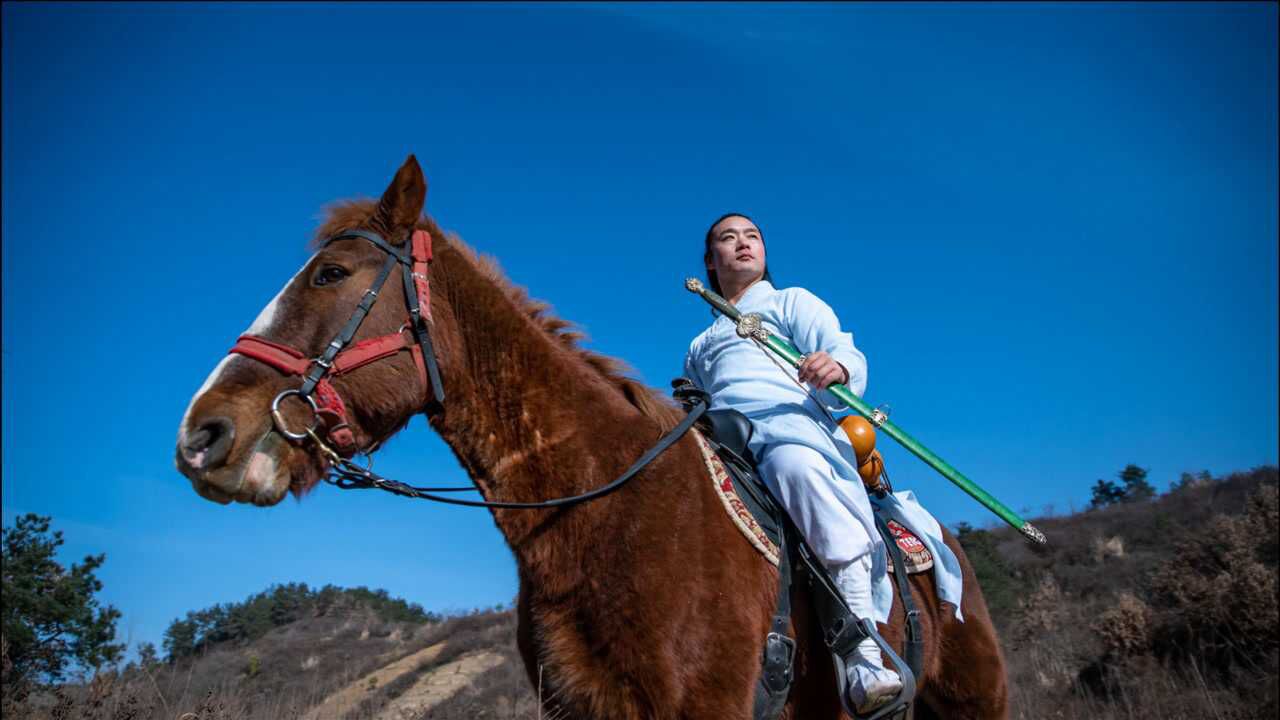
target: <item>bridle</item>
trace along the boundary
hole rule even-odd
[[[287,375],[300,375],[304,380],[299,388],[282,391],[272,401],[271,412],[275,428],[285,437],[298,443],[311,438],[328,447],[341,458],[348,459],[360,452],[349,424],[346,406],[329,379],[407,349],[412,355],[426,397],[423,405],[426,411],[442,408],[445,397],[429,329],[431,319],[428,269],[432,258],[431,234],[424,230],[412,230],[406,246],[408,254],[393,246],[376,233],[362,230],[344,230],[328,238],[320,245],[321,249],[338,240],[355,238],[367,240],[385,253],[386,257],[377,276],[346,323],[318,357],[309,358],[298,349],[251,334],[242,334],[228,353],[242,355],[264,363]],[[370,311],[384,285],[397,265],[401,268],[408,318],[397,332],[364,340],[347,347]],[[296,432],[288,427],[280,411],[282,400],[295,395],[311,407],[313,421],[303,432]],[[319,440],[321,429],[329,443]],[[412,331],[412,339],[405,337],[405,329]]]
[[[329,379],[407,349],[413,357],[425,394],[424,413],[442,409],[445,396],[430,333],[430,292],[428,271],[432,256],[431,234],[421,229],[411,231],[407,256],[376,233],[362,230],[344,230],[324,240],[321,249],[342,238],[365,238],[388,255],[375,279],[348,320],[319,357],[311,358],[297,348],[245,333],[228,352],[255,359],[287,375],[302,376],[302,386],[281,391],[270,404],[275,429],[294,443],[311,440],[330,463],[324,480],[342,489],[378,488],[399,495],[465,506],[514,509],[542,509],[572,505],[600,497],[621,487],[687,432],[708,408],[705,399],[694,403],[684,419],[650,448],[620,476],[604,486],[582,494],[539,502],[487,502],[444,497],[432,493],[474,491],[475,487],[416,487],[380,476],[352,461],[354,455],[371,453],[373,448],[359,449],[347,418],[347,407]],[[409,319],[394,333],[368,339],[347,347],[370,311],[387,279],[398,264],[401,270]],[[280,409],[283,400],[294,395],[309,404],[314,421],[300,433],[288,428]],[[405,337],[405,329],[412,331],[412,339]]]

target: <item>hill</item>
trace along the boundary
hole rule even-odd
[[[1052,541],[1045,547],[1030,546],[1013,529],[958,527],[957,533],[975,567],[999,628],[1009,665],[1014,718],[1080,720],[1159,717],[1163,720],[1275,718],[1280,667],[1280,613],[1277,608],[1278,507],[1276,467],[1266,467],[1217,479],[1189,476],[1163,496],[1034,521]],[[465,718],[536,718],[536,700],[515,646],[515,613],[502,607],[444,619],[379,591],[282,585],[235,604],[190,613],[166,634],[167,661],[151,658],[100,676],[88,685],[68,685],[26,704],[17,716],[35,718],[231,720],[287,719],[318,720],[449,720]]]
[[[244,601],[193,611],[171,624],[165,634],[166,658],[160,660],[152,647],[143,646],[138,662],[99,674],[90,683],[72,683],[24,699],[5,696],[4,716],[39,720],[161,720],[265,720],[269,719],[342,720],[412,717],[445,702],[464,687],[474,696],[485,687],[484,704],[525,713],[535,705],[514,645],[515,614],[499,607],[445,618],[376,590],[327,587],[315,592],[302,584],[277,585]],[[480,682],[475,677],[495,668]]]
[[[1280,661],[1280,612],[1277,601],[1277,557],[1280,547],[1277,500],[1277,467],[1265,467],[1216,479],[1187,476],[1168,493],[1149,501],[1116,504],[1102,509],[1034,521],[1052,541],[1046,548],[1022,543],[1012,530],[964,531],[959,533],[993,610],[1009,663],[1015,717],[1048,718],[1275,718],[1278,708]]]

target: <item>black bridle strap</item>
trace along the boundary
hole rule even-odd
[[[601,497],[617,490],[633,478],[647,465],[681,438],[705,412],[707,407],[705,401],[698,401],[676,427],[664,435],[621,475],[606,485],[583,494],[537,502],[495,502],[463,500],[436,495],[432,492],[455,491],[459,488],[434,488],[416,487],[382,477],[346,459],[337,458],[324,480],[342,489],[359,489],[378,488],[398,495],[457,505],[507,509],[544,509],[569,506]]]
[[[436,356],[430,334],[416,326],[413,330],[418,340],[431,387],[431,399],[427,411],[443,408],[445,394]]]
[[[349,343],[368,314],[387,278],[399,259],[397,255],[389,252],[373,284],[365,293],[357,307],[338,335],[329,343],[321,357],[315,360],[299,392],[304,396],[309,396],[319,382],[329,371],[337,354]]]
[[[369,241],[377,246],[389,255],[393,257],[401,264],[406,266],[410,264],[410,260],[400,251],[388,243],[380,236],[375,233],[368,232],[361,230],[345,230],[325,241],[324,246],[341,239],[352,238],[361,238]]]

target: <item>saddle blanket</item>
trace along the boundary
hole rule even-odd
[[[696,438],[713,485],[722,504],[734,524],[749,542],[773,565],[779,565],[779,548],[767,534],[739,496],[728,471],[719,457],[710,446],[699,431],[694,430],[691,434]]]
[[[697,441],[714,488],[726,512],[734,524],[751,545],[757,549],[771,564],[778,566],[779,549],[763,528],[738,494],[730,474],[719,457],[696,429],[692,434]],[[901,549],[905,568],[908,574],[917,574],[931,569],[934,563],[932,555],[923,542],[906,526],[894,519],[886,519],[886,524],[897,545]],[[893,573],[893,562],[887,562],[887,569]]]

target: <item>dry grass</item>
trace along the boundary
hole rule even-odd
[[[1278,710],[1280,663],[1280,616],[1277,610],[1277,493],[1275,468],[1266,468],[1174,492],[1152,503],[1118,507],[1057,519],[1051,535],[1057,545],[1045,553],[1024,552],[1002,566],[1013,578],[1039,577],[1036,589],[1018,604],[1018,611],[999,618],[1009,660],[1013,716],[1020,719],[1115,720],[1156,717],[1167,720],[1275,718]]]
[[[253,643],[216,645],[196,657],[175,663],[104,671],[87,683],[68,683],[54,690],[23,695],[5,687],[4,717],[37,720],[175,720],[295,720],[333,693],[381,667],[451,637],[460,641],[445,648],[452,657],[493,640],[495,635],[514,634],[510,612],[479,612],[429,625],[383,622],[374,613],[352,608],[349,612],[308,618],[275,630]],[[379,690],[380,697],[395,691],[389,686]],[[349,716],[357,719],[371,716],[365,713]]]

